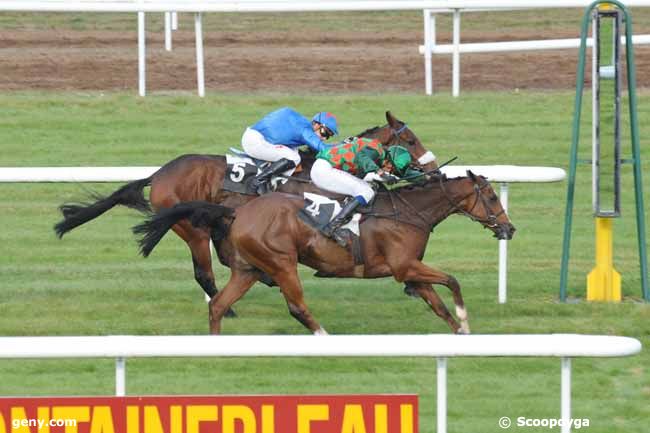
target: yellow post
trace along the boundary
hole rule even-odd
[[[621,301],[621,279],[620,274],[613,268],[613,218],[596,217],[596,266],[589,274],[587,280],[587,301]]]

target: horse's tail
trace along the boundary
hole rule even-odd
[[[95,203],[68,203],[64,204],[59,208],[64,218],[54,226],[54,230],[59,238],[71,230],[91,220],[96,218],[117,205],[122,205],[146,213],[151,211],[149,202],[145,199],[143,191],[145,187],[150,185],[152,177],[131,182],[123,186],[107,197],[97,195],[93,195]]]
[[[148,257],[154,248],[169,230],[174,225],[179,221],[187,218],[194,227],[204,227],[212,230],[212,237],[213,241],[217,241],[225,237],[231,222],[226,219],[233,215],[234,209],[227,207],[202,201],[193,201],[191,202],[182,202],[170,208],[162,209],[142,223],[133,228],[133,232],[137,235],[142,235],[138,242],[140,246],[140,252],[144,257]]]

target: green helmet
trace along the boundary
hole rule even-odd
[[[407,149],[401,146],[393,146],[388,149],[388,157],[398,174],[402,175],[411,163],[413,159]]]

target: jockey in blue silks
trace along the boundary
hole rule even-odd
[[[324,141],[339,133],[336,117],[331,112],[320,112],[313,116],[311,121],[289,107],[284,107],[270,113],[255,124],[247,128],[242,137],[242,146],[246,153],[255,158],[271,162],[271,164],[258,174],[253,180],[253,186],[258,193],[262,194],[268,191],[268,183],[274,175],[282,173],[286,176],[290,176],[301,160],[297,147],[306,145],[318,152],[331,147]]]

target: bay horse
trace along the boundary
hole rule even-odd
[[[448,179],[442,174],[421,185],[404,187],[378,193],[375,200],[364,212],[360,230],[363,263],[357,266],[351,253],[301,220],[297,215],[305,203],[302,197],[276,192],[257,198],[235,209],[205,202],[186,202],[159,211],[142,224],[134,227],[134,233],[143,235],[140,240],[141,252],[146,258],[168,230],[183,220],[192,225],[212,228],[214,236],[224,239],[221,245],[229,245],[231,280],[210,302],[210,332],[217,335],[221,330],[221,320],[227,310],[248,291],[263,273],[269,275],[279,286],[288,306],[290,314],[313,333],[319,335],[327,333],[310,313],[303,296],[303,289],[297,270],[297,264],[301,263],[318,271],[316,276],[367,278],[392,276],[399,282],[406,282],[455,333],[469,333],[468,318],[458,281],[453,276],[428,266],[421,261],[432,229],[451,214],[462,214],[481,224],[500,239],[511,239],[515,230],[488,180],[467,171],[467,177]],[[459,322],[453,317],[433,288],[432,284],[442,284],[451,290]]]
[[[217,155],[202,155],[188,154],[179,157],[165,164],[150,177],[130,182],[106,197],[96,196],[94,203],[67,203],[59,206],[64,218],[53,227],[59,238],[71,230],[98,217],[117,205],[127,206],[145,213],[171,207],[179,203],[189,201],[204,201],[216,203],[235,208],[256,197],[227,191],[222,189],[227,166],[225,157]],[[212,257],[210,249],[210,231],[203,227],[194,227],[186,221],[180,221],[171,228],[189,247],[192,259],[195,279],[207,295],[211,298],[218,292],[212,267]],[[424,170],[435,170],[437,166],[434,155],[425,149],[417,136],[401,121],[386,111],[386,126],[370,128],[358,135],[359,137],[376,138],[386,147],[397,145],[404,146]],[[309,170],[313,161],[313,156],[308,155],[302,160],[303,171],[289,178],[288,182],[279,184],[278,191],[301,195],[304,191],[320,193],[329,196],[333,195],[315,187],[310,181]],[[150,185],[149,202],[145,199],[143,189]],[[226,262],[219,253],[219,258],[222,263]],[[268,285],[272,282],[265,280]]]

